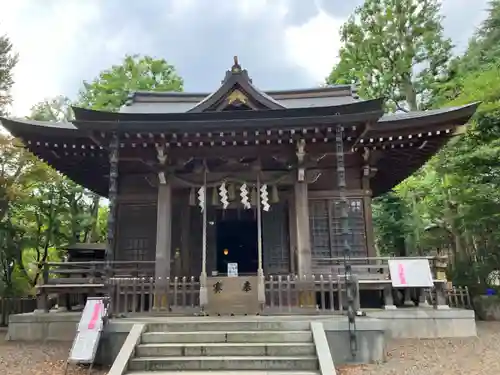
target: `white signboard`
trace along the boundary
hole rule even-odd
[[[393,287],[401,288],[408,287],[433,287],[434,285],[430,268],[429,261],[426,259],[393,259],[388,261],[390,274]]]
[[[228,263],[227,266],[227,273],[228,277],[238,277],[238,263]]]
[[[82,363],[92,363],[95,357],[101,333],[103,329],[103,319],[106,314],[106,307],[103,298],[88,298],[79,323],[77,334],[73,342],[69,357],[69,362]]]

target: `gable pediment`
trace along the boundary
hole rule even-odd
[[[219,89],[207,97],[187,112],[203,112],[210,111],[235,110],[240,110],[242,109],[255,110],[283,109],[286,108],[271,97],[255,87],[250,79],[246,70],[242,69],[238,62],[237,57],[235,57],[235,61],[230,71],[226,71],[226,76]]]

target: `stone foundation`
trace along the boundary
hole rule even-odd
[[[435,310],[431,308],[414,308],[380,311],[368,311],[366,317],[358,317],[356,323],[358,347],[357,363],[370,363],[384,360],[385,350],[385,338],[443,338],[476,336],[476,327],[474,311],[450,309],[446,310]],[[112,319],[105,327],[96,360],[100,364],[112,364],[124,342],[134,323],[156,324],[161,323],[189,323],[198,322],[202,324],[209,322],[236,322],[244,328],[244,322],[262,321],[267,322],[286,322],[302,324],[306,321],[317,321],[322,323],[330,351],[336,365],[352,362],[350,354],[347,318],[339,315],[325,316],[283,315],[281,316],[226,317],[177,317],[141,316],[130,318]],[[66,312],[52,312],[50,313],[30,313],[11,316],[7,336],[7,340],[22,341],[64,341],[71,342],[75,336],[80,313]]]
[[[385,360],[385,326],[383,321],[365,317],[359,319],[356,323],[356,332],[358,352],[355,361],[357,363],[373,363]],[[349,363],[353,361],[350,350],[349,340],[348,323],[346,318],[341,320],[332,320],[323,322],[323,326],[334,363],[338,365]]]
[[[379,320],[384,323],[387,334],[392,338],[418,338],[422,339],[464,337],[472,337],[477,335],[476,327],[475,314],[473,310],[452,309],[438,310],[431,308],[411,308],[405,309],[401,309],[378,311],[369,311],[368,316]]]

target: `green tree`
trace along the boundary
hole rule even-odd
[[[399,256],[407,255],[407,247],[406,240],[409,230],[407,223],[404,219],[409,211],[405,201],[401,197],[391,192],[380,197],[374,201],[373,208],[373,217],[375,229],[375,237],[377,250],[382,254],[386,255]]]
[[[14,53],[12,44],[7,36],[5,35],[0,36],[0,115],[5,115],[7,108],[11,101],[10,89],[14,83],[13,78],[13,70],[18,61],[18,57],[16,53]]]
[[[102,71],[97,78],[90,82],[84,82],[84,88],[80,91],[79,96],[76,102],[83,107],[101,110],[112,111],[118,111],[121,106],[125,104],[129,94],[134,91],[146,90],[151,91],[182,91],[183,87],[183,80],[177,74],[174,67],[168,63],[163,59],[155,59],[149,56],[142,57],[138,55],[126,56],[121,64],[112,66],[110,69]]]
[[[70,99],[64,96],[58,96],[51,99],[47,99],[43,101],[38,103],[31,108],[31,112],[29,118],[33,120],[42,121],[65,122],[71,121],[73,118],[73,114],[71,108],[71,103]]]
[[[71,225],[73,234],[69,240],[70,243],[77,242],[95,242],[98,237],[98,210],[100,203],[100,199],[99,195],[92,193],[69,181],[65,198],[67,203],[71,209]],[[30,118],[39,121],[67,122],[73,120],[73,113],[71,109],[72,104],[69,98],[62,96],[58,96],[54,98],[45,100],[32,107]]]
[[[327,79],[327,83],[357,83],[360,87],[360,96],[368,98],[385,97],[390,108],[404,110],[416,110],[424,104],[434,85],[439,84],[451,55],[452,44],[450,39],[444,38],[440,12],[440,3],[436,0],[367,0],[361,5],[341,28],[341,40],[343,44],[340,51],[340,61]]]

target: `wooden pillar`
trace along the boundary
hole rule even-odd
[[[312,281],[312,258],[309,221],[308,198],[308,187],[306,182],[301,182],[297,181],[294,186],[295,219],[295,232],[297,251],[297,262],[296,267],[298,275],[302,281],[302,290],[299,296],[299,305],[306,307],[314,307],[315,303],[315,295],[311,292],[312,288],[307,281]]]
[[[290,265],[289,272],[293,274],[297,273],[296,263],[297,253],[296,221],[295,202],[294,195],[293,195],[287,199],[288,209],[289,233],[289,242],[290,250],[289,248]]]
[[[182,207],[181,226],[182,224],[181,233],[181,254],[182,276],[190,277],[195,275],[194,274],[191,269],[190,264],[191,255],[190,250],[190,237],[191,211],[191,207],[187,201]]]
[[[296,225],[295,227],[295,231],[297,250],[297,271],[300,276],[311,275],[311,260],[312,256],[311,251],[309,221],[308,198],[308,187],[306,182],[296,182],[294,186],[295,220]]]
[[[167,296],[170,273],[171,262],[170,261],[172,249],[171,250],[172,224],[171,218],[172,210],[172,194],[170,181],[158,184],[157,213],[157,225],[156,244],[155,267],[155,286],[156,290],[155,301],[155,307],[158,309],[166,309],[168,306]]]
[[[367,254],[368,257],[377,257],[375,246],[375,242],[373,229],[372,206],[372,193],[370,187],[370,178],[372,174],[371,168],[368,165],[363,168],[362,184],[363,196],[363,209],[365,228],[365,235]]]

